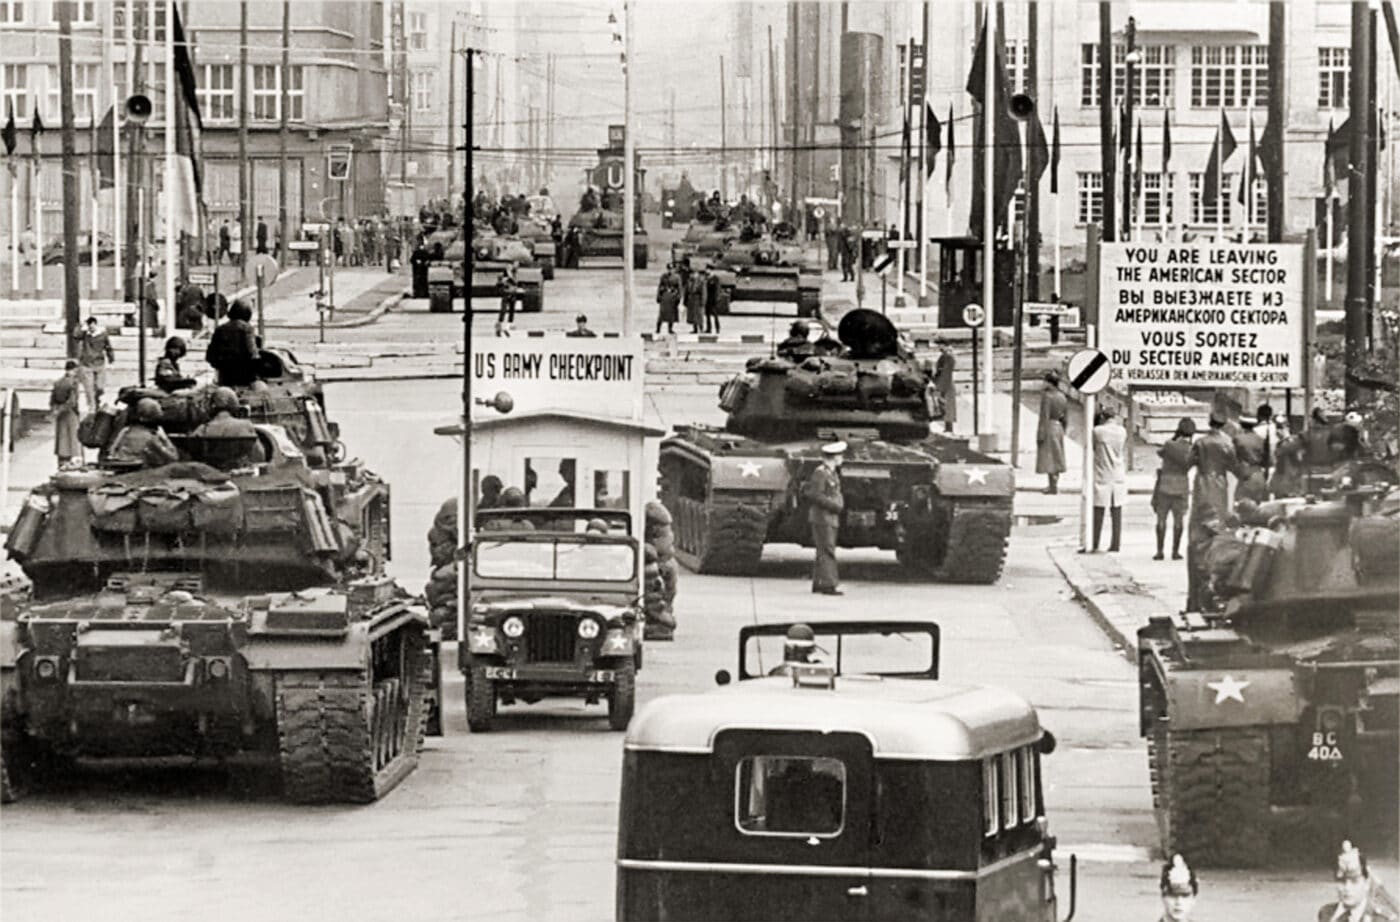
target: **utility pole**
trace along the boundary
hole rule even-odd
[[[634,329],[634,254],[635,226],[637,221],[636,194],[636,168],[635,138],[632,122],[632,108],[633,34],[632,3],[624,1],[624,9],[624,191],[623,246],[624,286],[623,337],[632,337]]]
[[[1041,234],[1040,229],[1040,183],[1035,181],[1027,163],[1027,183],[1025,249],[1026,255],[1026,300],[1039,300]],[[1028,4],[1028,18],[1026,72],[1027,89],[1036,101],[1036,118],[1039,118],[1038,47],[1038,0],[1031,0]]]
[[[139,263],[144,251],[139,237],[145,227],[141,193],[146,166],[143,154],[145,127],[140,123],[134,123],[128,137],[128,162],[125,217],[127,224],[126,242],[127,252],[124,264],[127,274],[123,293],[125,299],[136,299],[142,269]],[[132,96],[145,94],[144,41],[139,38],[141,34],[140,24],[144,21],[145,3],[127,1],[128,22],[127,37],[129,57],[127,85]],[[124,110],[125,100],[119,105],[119,112]]]
[[[1269,95],[1267,119],[1268,123],[1263,142],[1270,146],[1263,161],[1267,167],[1267,239],[1271,242],[1281,242],[1283,235],[1285,193],[1285,154],[1284,150],[1285,94],[1282,90],[1286,77],[1286,20],[1285,3],[1280,0],[1271,0],[1269,7],[1268,81],[1273,90]],[[1330,240],[1326,245],[1330,251]]]
[[[798,39],[799,19],[798,3],[789,1],[789,34],[787,42],[788,59],[789,63],[787,109],[786,116],[790,126],[791,151],[788,158],[789,168],[789,193],[788,208],[784,215],[785,220],[790,218],[788,213],[794,208],[798,198],[799,131],[799,121],[798,114],[801,109],[799,98],[800,52]]]
[[[72,4],[64,0],[55,4],[59,28],[59,59],[62,169],[63,227],[64,252],[71,255],[63,261],[65,337],[69,357],[75,357],[78,344],[73,337],[80,324],[79,260],[71,256],[77,252],[80,209],[74,122],[72,57]],[[94,215],[93,247],[96,248]],[[42,233],[37,237],[42,244]]]
[[[770,113],[769,126],[771,135],[769,153],[770,185],[770,196],[777,187],[779,131],[777,80],[772,25],[767,26],[768,42],[769,100]]]
[[[1133,113],[1135,97],[1136,66],[1138,55],[1136,48],[1136,26],[1134,17],[1128,16],[1125,28],[1126,47],[1125,60],[1125,124],[1121,127],[1127,136],[1119,141],[1124,150],[1124,166],[1122,202],[1122,239],[1126,241],[1131,238],[1136,203],[1133,194]]]
[[[448,155],[449,159],[445,185],[450,207],[452,178],[456,173],[456,141],[451,123],[456,109],[455,69],[457,53],[456,38],[457,23],[455,16],[450,25],[450,34],[448,70],[447,126],[446,130]],[[464,220],[468,213],[464,210]],[[470,227],[468,223],[463,227]]]
[[[289,87],[290,59],[290,29],[291,7],[290,0],[284,0],[282,14],[281,81],[279,140],[279,238],[281,250],[278,257],[282,265],[288,265],[290,226],[288,210],[289,144],[289,120],[290,98]]]
[[[467,556],[471,538],[471,519],[469,513],[469,499],[472,494],[471,433],[473,359],[472,343],[474,314],[472,306],[471,287],[474,253],[471,244],[463,247],[464,306],[462,402],[462,476],[458,501],[457,556],[457,617],[460,631],[465,631],[467,618]],[[464,177],[464,231],[470,244],[471,212],[473,190],[474,94],[475,48],[469,45],[465,50],[464,68],[465,72]],[[453,115],[449,110],[449,124]]]
[[[1367,204],[1374,187],[1375,170],[1370,133],[1373,111],[1371,92],[1374,57],[1372,53],[1372,14],[1365,3],[1353,3],[1351,8],[1350,97],[1350,132],[1349,145],[1347,283],[1345,311],[1345,398],[1348,406],[1354,406],[1363,395],[1361,382],[1355,377],[1366,357],[1371,305],[1369,288],[1371,283],[1367,254],[1373,250],[1374,222]]]
[[[1114,142],[1113,81],[1113,59],[1111,2],[1103,0],[1099,3],[1099,62],[1101,169],[1101,185],[1103,232],[1102,241],[1115,242],[1115,198],[1116,148]]]
[[[413,103],[413,92],[408,83],[409,74],[407,60],[407,52],[400,54],[400,63],[399,82],[402,105],[400,126],[401,130],[400,147],[401,145],[400,178],[401,186],[407,187],[408,173],[409,135],[411,131],[411,114]]]
[[[728,202],[728,166],[727,143],[727,110],[725,76],[725,59],[721,54],[719,71],[720,81],[720,97],[721,103],[720,116],[721,120],[720,133],[720,152],[721,158],[720,175],[721,198]]]
[[[238,144],[239,172],[239,224],[242,241],[242,249],[239,258],[241,264],[246,264],[246,255],[254,244],[250,221],[249,193],[251,165],[248,155],[249,54],[249,21],[248,0],[239,0],[239,68],[238,72],[239,112]],[[166,132],[173,131],[173,126],[166,125]]]

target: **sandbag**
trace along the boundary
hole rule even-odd
[[[846,369],[829,369],[822,372],[817,376],[816,385],[819,391],[826,394],[850,394],[856,392],[858,385],[857,377],[854,372]]]
[[[434,526],[451,532],[455,538],[457,518],[457,500],[455,497],[444,500],[434,518]]]
[[[449,528],[435,525],[428,531],[427,538],[430,545],[441,544],[450,544],[455,546],[457,538],[455,526],[455,521],[453,526]]]
[[[674,538],[669,530],[658,535],[653,539],[649,539],[649,543],[655,550],[659,560],[667,560],[674,557]]]
[[[1400,569],[1400,517],[1391,516],[1365,516],[1357,519],[1352,523],[1350,541],[1358,577],[1364,582],[1377,581],[1388,578],[1393,580]]]
[[[456,568],[454,564],[450,564],[439,565],[435,567],[431,574],[432,581],[450,581],[455,588],[457,576]]]
[[[649,542],[643,544],[644,559],[648,565],[655,563],[659,558],[656,548]]]
[[[191,493],[185,488],[171,485],[148,487],[140,491],[137,512],[141,527],[147,531],[157,533],[176,533],[190,530],[192,526]]]
[[[652,500],[646,503],[644,511],[648,533],[654,524],[669,526],[673,523],[673,519],[669,511],[661,502]]]
[[[456,553],[456,547],[455,543],[439,543],[430,545],[430,562],[432,566],[437,567],[449,564],[454,561]]]
[[[135,533],[138,529],[137,505],[139,492],[121,483],[105,483],[88,491],[88,500],[92,515],[92,526],[95,530],[127,533]]]

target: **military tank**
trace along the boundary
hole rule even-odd
[[[500,294],[500,281],[509,267],[515,266],[517,284],[521,289],[521,310],[525,312],[542,312],[544,304],[544,271],[536,262],[535,254],[528,243],[517,235],[499,235],[484,222],[475,221],[472,242],[474,254],[470,297],[486,297]],[[445,242],[442,235],[447,231],[440,231],[426,239],[431,242],[428,281],[429,286],[451,280],[453,297],[462,297],[466,288],[463,276],[464,240],[459,230],[453,230]],[[430,310],[444,312],[450,309],[450,303],[430,303]]]
[[[661,207],[662,227],[669,229],[677,223],[685,224],[693,220],[696,214],[696,199],[699,194],[691,184],[684,174],[675,187],[661,187]]]
[[[759,357],[748,360],[746,371],[720,387],[720,406],[728,415],[724,428],[683,424],[659,446],[660,497],[672,516],[677,560],[701,573],[751,574],[757,571],[764,543],[789,542],[811,546],[811,539],[801,487],[819,461],[823,442],[839,438],[849,443],[841,477],[845,506],[839,529],[840,546],[889,548],[911,573],[943,581],[992,584],[1001,572],[1012,520],[1013,472],[1005,463],[971,449],[966,442],[928,431],[942,412],[929,370],[901,348],[894,326],[884,316],[869,310],[852,310],[843,317],[837,330],[842,346],[838,354]]]
[[[605,192],[601,198],[585,195],[581,201],[579,209],[570,219],[565,233],[562,266],[577,269],[584,258],[623,258],[624,222],[620,193]],[[635,228],[633,242],[633,266],[638,269],[646,269],[649,259],[646,233],[638,219]]]
[[[718,259],[730,241],[736,237],[738,232],[728,224],[727,219],[705,210],[691,221],[683,237],[672,244],[672,261],[679,262],[688,258],[694,263],[707,264]]]
[[[798,317],[814,317],[821,306],[822,271],[818,267],[808,265],[792,225],[780,224],[770,233],[764,233],[753,225],[744,225],[738,234],[730,237],[711,263],[710,270],[718,282],[717,312],[730,314],[734,301],[782,302],[796,304]]]
[[[1334,479],[1332,490],[1308,497],[1274,501],[1246,510],[1253,524],[1216,538],[1208,555],[1217,610],[1157,617],[1139,631],[1140,732],[1147,740],[1155,810],[1164,852],[1190,854],[1199,864],[1254,866],[1279,858],[1282,842],[1324,841],[1330,845],[1363,829],[1367,818],[1391,821],[1397,808],[1397,727],[1400,723],[1400,497],[1394,473],[1379,478],[1353,467]]]
[[[554,216],[538,213],[532,209],[529,213],[521,217],[518,222],[518,235],[530,250],[534,264],[538,266],[544,281],[553,280],[558,262],[558,243],[555,238],[555,231],[552,221]]]
[[[0,593],[0,760],[6,802],[77,758],[192,757],[274,768],[287,798],[301,802],[369,802],[387,793],[414,769],[436,707],[437,653],[424,609],[382,573],[389,554],[389,486],[359,462],[305,454],[288,426],[256,421],[252,436],[213,439],[197,428],[208,415],[205,390],[193,389],[158,399],[147,392],[128,388],[122,400],[160,423],[182,456],[179,462],[147,469],[111,462],[60,471],[30,493],[4,546],[25,577]],[[264,404],[245,399],[242,413],[318,417],[319,402],[285,380],[239,392],[274,394]],[[324,446],[318,435],[300,441]]]

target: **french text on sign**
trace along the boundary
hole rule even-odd
[[[1284,387],[1300,386],[1303,380],[1304,248],[1298,244],[1205,244],[1198,245],[1114,243],[1100,248],[1098,347],[1107,352],[1115,376],[1130,385]]]
[[[1108,356],[1098,349],[1085,349],[1073,354],[1068,365],[1068,378],[1070,385],[1084,394],[1097,394],[1105,388],[1111,379],[1112,371]]]

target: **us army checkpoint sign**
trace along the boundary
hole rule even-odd
[[[566,410],[639,423],[643,417],[644,356],[641,338],[604,337],[590,338],[555,335],[540,337],[481,337],[472,339],[473,397],[488,399],[503,391],[511,395],[514,414],[552,410]],[[473,419],[497,416],[497,410],[475,406]]]
[[[1141,387],[1212,386],[1286,388],[1303,384],[1304,248],[1301,244],[1219,244],[1117,243],[1100,247],[1098,347],[1106,351],[1117,381]]]

